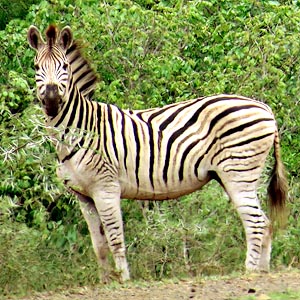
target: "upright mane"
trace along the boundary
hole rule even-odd
[[[55,45],[57,43],[57,39],[59,31],[57,26],[56,26],[52,24],[50,25],[49,25],[45,32],[46,36],[46,41],[50,49],[51,50],[54,44]]]
[[[78,41],[73,41],[73,43],[67,50],[66,55],[68,60],[70,64],[73,77],[73,82],[78,88],[81,94],[90,100],[94,93],[96,85],[98,78],[87,59],[84,58],[81,52],[81,46]]]

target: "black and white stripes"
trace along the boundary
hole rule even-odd
[[[46,43],[42,38],[39,31],[32,25],[29,30],[28,39],[30,44],[37,52],[35,61],[38,96],[44,106],[47,119],[47,125],[55,143],[60,164],[57,172],[69,189],[79,197],[82,211],[90,229],[93,244],[99,263],[105,266],[107,262],[107,246],[112,251],[117,269],[121,274],[122,281],[130,278],[125,255],[125,249],[120,204],[120,198],[159,200],[175,198],[192,192],[200,188],[212,179],[216,179],[224,188],[238,212],[245,228],[247,244],[246,269],[251,270],[268,270],[271,250],[271,239],[270,222],[261,209],[256,190],[269,150],[274,147],[275,164],[269,190],[271,208],[277,215],[284,211],[287,188],[283,165],[280,159],[278,131],[274,117],[269,107],[262,102],[236,95],[221,95],[205,97],[172,104],[164,107],[137,111],[131,110],[123,110],[113,105],[100,103],[91,100],[95,88],[96,76],[87,61],[82,57],[78,45],[73,41],[70,27],[65,27],[60,33],[56,26],[50,25],[46,31]]]

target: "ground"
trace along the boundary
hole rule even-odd
[[[300,271],[292,270],[288,271],[265,274],[255,274],[236,276],[238,275],[224,277],[206,278],[198,278],[183,280],[164,282],[153,282],[149,283],[143,282],[133,282],[123,285],[111,285],[94,288],[81,288],[65,291],[49,293],[42,293],[24,298],[19,298],[19,300],[91,300],[97,299],[102,300],[124,299],[139,300],[179,300],[183,299],[214,300],[247,299],[267,300],[272,298],[266,296],[272,292],[278,292],[287,293],[290,291],[300,291]]]

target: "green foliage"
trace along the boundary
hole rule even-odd
[[[0,293],[12,294],[26,291],[58,288],[63,285],[75,285],[97,282],[97,267],[92,252],[86,225],[82,218],[77,203],[66,191],[55,175],[56,161],[55,151],[46,134],[41,110],[35,100],[35,90],[33,60],[34,54],[25,40],[29,25],[34,24],[43,30],[51,23],[71,26],[75,37],[82,40],[85,53],[101,78],[95,96],[100,101],[117,104],[122,107],[139,109],[158,106],[195,97],[220,93],[235,93],[263,100],[271,106],[278,122],[282,138],[282,156],[289,172],[291,201],[289,207],[291,212],[287,229],[275,236],[272,255],[274,268],[284,265],[299,267],[299,203],[300,187],[298,169],[300,157],[300,108],[298,96],[300,92],[299,31],[300,12],[297,4],[289,1],[182,1],[126,0],[108,1],[55,0],[47,1],[27,1],[28,5],[18,14],[18,10],[0,9],[1,14],[11,12],[9,17],[0,17],[7,25],[0,33],[0,177]],[[205,274],[225,274],[234,270],[244,270],[245,244],[240,221],[220,189],[213,183],[198,193],[172,202],[150,203],[143,207],[139,202],[124,201],[123,210],[129,261],[133,277],[146,279]],[[1,5],[14,5],[16,3],[2,1]],[[262,186],[262,198],[265,198],[265,185]],[[23,1],[17,8],[23,8]]]
[[[66,231],[63,226],[56,224],[56,228],[51,228],[51,234],[47,234],[43,231],[32,228],[28,228],[24,223],[16,222],[9,222],[1,217],[0,222],[1,227],[0,264],[1,271],[0,282],[0,295],[4,296],[8,296],[16,293],[21,294],[30,293],[34,291],[53,290],[63,284],[66,288],[72,286],[76,281],[76,285],[85,285],[95,283],[95,277],[93,274],[97,273],[97,265],[94,261],[94,254],[91,248],[86,246],[89,242],[88,237],[81,234],[79,229],[71,236],[70,231]],[[67,242],[63,245],[59,242],[64,236]],[[3,202],[7,199],[2,199],[1,209],[3,207]],[[73,227],[74,231],[80,226]],[[12,206],[7,203],[7,208]]]
[[[18,18],[22,19],[26,17],[28,9],[29,9],[30,5],[34,4],[39,2],[39,0],[28,0],[24,1],[16,0],[1,0],[0,5],[0,30],[4,30],[6,25],[10,20]]]
[[[179,200],[149,203],[141,210],[141,206],[138,202],[133,203],[129,200],[123,206],[124,217],[127,221],[125,227],[128,250],[128,256],[133,278],[160,279],[167,277],[182,277],[188,274],[193,276],[219,274],[229,274],[234,263],[238,266],[236,270],[242,270],[245,257],[244,235],[240,228],[240,223],[236,213],[228,203],[228,200],[221,188],[215,183],[211,183],[206,188],[190,196],[183,197]],[[242,251],[235,250],[240,247]],[[138,226],[139,230],[135,231]]]

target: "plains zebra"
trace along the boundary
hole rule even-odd
[[[283,215],[287,194],[287,183],[283,164],[280,158],[280,150],[278,132],[275,120],[270,108],[262,102],[236,95],[221,95],[198,98],[157,108],[136,111],[132,110],[123,110],[115,106],[90,100],[96,78],[87,61],[82,57],[69,27],[60,30],[51,24],[46,31],[46,43],[36,27],[30,26],[28,33],[28,40],[31,47],[36,50],[35,64],[36,72],[37,95],[41,102],[46,116],[46,125],[50,129],[57,151],[59,161],[58,174],[70,190],[78,196],[81,208],[90,230],[92,242],[98,261],[104,272],[104,281],[108,275],[107,255],[109,250],[113,253],[116,268],[120,273],[122,281],[130,278],[126,259],[122,219],[120,205],[120,198],[160,200],[176,198],[199,189],[212,179],[216,179],[224,188],[238,212],[245,230],[247,244],[246,269],[252,271],[268,270],[271,250],[271,223],[262,210],[257,195],[257,186],[267,157],[273,145],[275,162],[269,188],[270,206],[275,216]]]

